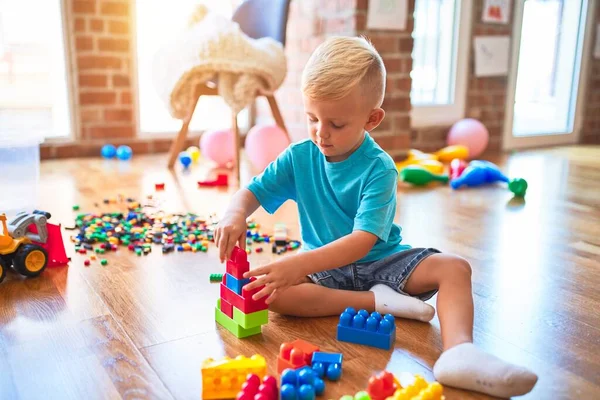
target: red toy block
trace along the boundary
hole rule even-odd
[[[383,400],[393,395],[397,389],[399,389],[395,382],[394,375],[387,371],[382,371],[377,375],[371,376],[368,382],[367,392],[368,392],[372,400]]]
[[[220,283],[220,295],[221,299],[226,301],[241,311],[245,314],[253,313],[254,312],[264,310],[268,308],[265,302],[267,297],[267,295],[259,300],[253,300],[251,296],[260,290],[265,286],[261,286],[252,291],[248,291],[242,288],[242,296],[229,289],[224,283]],[[251,282],[256,280],[251,278]]]
[[[255,374],[249,374],[245,382],[242,384],[240,392],[236,395],[236,400],[277,400],[279,396],[279,391],[277,385],[277,381],[273,376],[267,375],[263,378],[262,383],[260,377]]]
[[[198,186],[201,187],[207,187],[224,186],[228,186],[228,175],[226,174],[218,174],[216,179],[214,180],[198,181]]]
[[[279,375],[286,369],[297,369],[306,366],[311,366],[313,353],[319,351],[319,347],[300,339],[295,340],[295,341],[287,343],[283,343],[280,348],[277,367]]]
[[[237,246],[233,250],[230,258],[227,262],[226,267],[226,272],[230,274],[237,279],[244,279],[243,276],[244,273],[249,271],[249,263],[247,260],[247,253],[243,250]]]
[[[226,315],[230,318],[233,319],[233,308],[232,304],[226,301],[225,299],[221,298],[220,305],[220,310]]]

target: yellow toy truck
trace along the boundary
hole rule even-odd
[[[0,233],[0,283],[5,277],[7,268],[12,266],[15,271],[27,277],[35,277],[42,273],[48,264],[48,255],[46,250],[40,245],[32,242],[38,242],[45,243],[47,239],[46,221],[48,217],[43,211],[30,214],[20,213],[15,220],[10,222],[10,230],[7,224],[7,219],[5,214],[0,214],[0,222],[2,229]],[[37,228],[37,234],[33,234],[27,231],[27,227],[33,223]]]

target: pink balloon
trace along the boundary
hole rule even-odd
[[[461,145],[466,146],[469,150],[469,158],[473,159],[481,155],[488,145],[489,137],[489,133],[485,126],[478,120],[468,118],[456,122],[451,128],[447,137],[447,145]]]
[[[276,125],[269,125],[267,126],[255,126],[248,132],[245,143],[246,154],[254,167],[261,171],[265,169],[290,143],[284,131]]]
[[[227,163],[233,162],[235,158],[234,135],[233,131],[229,129],[220,130],[208,131],[201,135],[200,146],[202,156],[207,158],[215,162],[220,167],[226,166]]]

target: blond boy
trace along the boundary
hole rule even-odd
[[[283,314],[308,317],[338,315],[348,306],[428,322],[434,317],[435,309],[424,301],[438,293],[437,306],[444,350],[433,369],[436,379],[444,384],[503,397],[521,395],[531,391],[538,377],[529,370],[503,361],[473,346],[473,303],[471,289],[471,267],[465,259],[430,248],[414,248],[401,242],[401,228],[393,222],[396,209],[397,170],[391,157],[379,147],[368,134],[383,121],[386,112],[381,108],[385,91],[386,73],[383,61],[372,45],[363,38],[335,37],[327,40],[314,51],[305,68],[302,78],[302,92],[309,129],[309,139],[290,145],[264,172],[235,194],[214,235],[222,262],[229,257],[235,244],[245,248],[247,218],[260,206],[272,214],[288,199],[298,203],[303,250],[251,271],[245,277],[260,276],[249,288],[266,285],[254,298],[266,297],[271,310]]]

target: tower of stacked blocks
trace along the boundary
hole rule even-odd
[[[227,261],[226,268],[226,272],[220,285],[220,297],[217,301],[217,305],[215,309],[215,321],[239,338],[243,338],[261,333],[261,326],[268,323],[268,312],[266,302],[265,304],[266,297],[255,301],[251,297],[265,286],[258,287],[250,292],[243,287],[256,278],[244,279],[243,274],[249,270],[249,263],[247,259],[247,252],[236,246],[232,252],[231,258]]]

